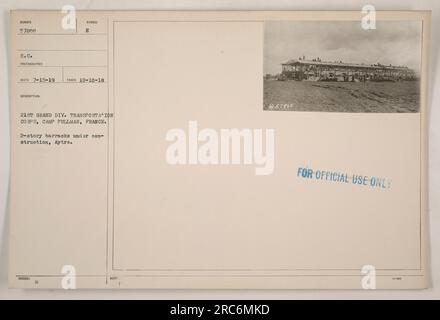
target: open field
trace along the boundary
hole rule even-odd
[[[264,110],[306,111],[337,112],[369,112],[390,113],[419,112],[420,87],[420,83],[416,81],[384,82],[322,82],[300,81],[286,81],[264,80]]]

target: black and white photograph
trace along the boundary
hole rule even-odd
[[[363,29],[361,21],[271,21],[265,23],[264,52],[264,111],[308,111],[364,113],[415,113],[420,111],[420,74],[421,70],[422,26],[421,21],[377,21],[374,29]]]

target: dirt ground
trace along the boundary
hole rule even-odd
[[[420,87],[420,83],[416,81],[384,82],[323,82],[301,81],[286,81],[264,80],[264,110],[308,111],[337,112],[378,112],[383,113],[419,112]]]

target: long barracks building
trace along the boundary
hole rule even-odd
[[[405,66],[397,66],[377,64],[370,65],[366,64],[361,64],[338,62],[332,62],[322,61],[319,59],[307,60],[303,57],[298,59],[290,60],[282,64],[282,71],[277,80],[293,80],[324,81],[351,81],[355,82],[366,81],[389,81],[412,80],[419,79],[415,71]]]

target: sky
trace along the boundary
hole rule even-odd
[[[377,21],[375,29],[366,30],[362,29],[360,21],[340,21],[336,22],[330,21],[273,21],[265,23],[264,62],[264,73],[276,74],[281,71],[281,63],[304,56],[309,60],[319,57],[323,61],[338,61],[371,64],[379,63],[387,65],[404,65],[419,72],[421,59],[421,34],[422,26],[420,21]]]

